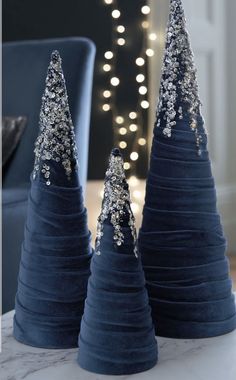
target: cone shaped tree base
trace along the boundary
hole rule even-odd
[[[82,191],[81,187],[68,188],[53,185],[49,186],[38,180],[32,180],[31,190],[29,195],[27,220],[25,228],[25,237],[22,247],[22,251],[18,282],[18,289],[16,297],[14,324],[14,337],[22,343],[32,346],[51,349],[72,348],[78,346],[78,335],[80,328],[80,324],[84,309],[84,303],[86,296],[88,278],[90,274],[90,262],[92,255],[92,250],[90,246],[90,234],[87,227],[87,219],[86,210],[83,205]]]
[[[14,323],[13,327],[14,331],[14,338],[19,342],[26,345],[39,348],[52,349],[63,349],[78,348],[78,341],[77,337],[79,329],[79,325],[75,330],[68,331],[64,328],[59,329],[57,328],[53,329],[49,327],[48,329],[44,328],[40,328],[38,324],[32,325],[28,325],[25,331],[19,324],[14,316]]]
[[[156,324],[158,327],[156,330],[156,335],[163,337],[169,338],[180,339],[199,339],[215,337],[223,335],[230,333],[236,329],[236,315],[224,321],[214,322],[199,322],[179,321],[158,316],[156,320]],[[155,319],[155,315],[153,315],[153,319]]]
[[[100,374],[111,375],[127,375],[145,371],[153,367],[157,362],[157,347],[147,292],[145,288],[145,281],[140,259],[134,255],[134,246],[130,228],[123,228],[124,237],[124,243],[119,247],[115,245],[113,240],[114,228],[108,224],[104,224],[103,237],[101,241],[100,255],[94,255],[91,264],[91,276],[88,283],[88,290],[84,315],[82,319],[79,341],[79,348],[78,363],[83,369]]]
[[[226,251],[226,243],[219,215],[217,210],[216,191],[207,149],[207,137],[204,132],[202,120],[199,116],[199,133],[201,133],[201,143],[202,155],[197,155],[195,134],[189,128],[189,123],[187,117],[177,122],[170,138],[164,136],[162,126],[155,128],[150,165],[150,170],[147,181],[145,206],[143,212],[143,221],[139,236],[139,248],[145,273],[156,334],[163,337],[191,339],[206,338],[227,334],[236,328],[236,314],[234,298],[232,291],[232,282],[229,276],[229,263],[225,255]]]
[[[216,190],[207,145],[207,134],[201,114],[201,104],[198,87],[196,69],[185,18],[182,0],[170,0],[170,6],[159,95],[159,99],[150,160],[150,168],[147,180],[146,194],[142,225],[139,236],[139,248],[144,269],[156,333],[161,336],[175,338],[206,338],[227,334],[236,328],[236,312],[226,253],[226,243],[217,206]]]
[[[111,361],[105,361],[103,357],[95,356],[88,353],[84,354],[84,353],[80,354],[80,358],[79,363],[81,367],[85,370],[98,374],[105,375],[110,375],[121,376],[125,374],[130,375],[144,372],[149,370],[155,366],[158,361],[155,359],[151,361],[141,361],[137,364],[136,360],[134,364],[131,363],[132,359],[129,357],[128,352],[124,352],[124,355],[127,355],[127,363],[125,363],[123,359],[121,362],[116,361],[114,357]],[[104,354],[107,355],[107,353]],[[104,368],[104,370],[101,369]]]

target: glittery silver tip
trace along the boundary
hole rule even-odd
[[[65,171],[66,176],[70,181],[71,177],[72,171],[77,169],[77,153],[75,140],[74,129],[69,108],[66,86],[61,64],[61,58],[59,52],[55,50],[51,55],[51,60],[48,69],[46,80],[45,92],[42,98],[42,104],[40,114],[39,129],[40,127],[39,135],[35,143],[35,160],[33,172],[33,180],[40,174],[43,176],[47,185],[51,185],[51,164],[53,161],[61,164]]]
[[[186,21],[183,6],[181,0],[170,0],[170,14],[167,29],[166,45],[163,64],[159,98],[159,102],[157,110],[157,127],[163,126],[160,119],[164,120],[165,126],[163,129],[163,134],[168,137],[171,137],[173,128],[179,120],[183,119],[185,115],[188,117],[191,130],[196,134],[196,142],[199,152],[200,150],[199,139],[200,135],[198,131],[198,120],[200,115],[201,103],[199,95],[195,64],[194,63],[193,52],[191,48],[189,35],[186,28]]]
[[[124,163],[120,150],[116,148],[112,150],[109,160],[109,163],[105,178],[104,195],[101,212],[97,224],[97,234],[96,238],[95,251],[97,255],[101,255],[100,249],[101,239],[103,235],[103,227],[106,220],[110,221],[114,229],[114,236],[113,234],[114,243],[118,246],[124,245],[124,235],[122,229],[122,225],[126,219],[132,235],[134,239],[134,253],[137,258],[137,240],[134,216],[131,209],[131,202],[128,184],[126,180],[124,168]]]
[[[56,50],[54,50],[51,55],[51,61],[55,62],[53,63],[59,62],[61,65],[61,60],[62,62],[59,52]]]

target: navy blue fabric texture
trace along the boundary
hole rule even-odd
[[[232,283],[229,277],[228,259],[225,257],[226,243],[216,205],[216,192],[207,147],[207,137],[203,128],[203,120],[199,117],[199,131],[202,137],[201,148],[202,154],[198,155],[196,145],[196,138],[189,126],[189,120],[186,113],[184,119],[177,121],[177,125],[173,128],[171,137],[164,136],[163,131],[165,123],[162,119],[160,127],[155,127],[148,178],[146,188],[146,195],[142,226],[139,235],[139,248],[145,273],[156,333],[161,336],[176,338],[202,338],[220,335],[230,332],[236,328],[235,300],[232,294]]]
[[[81,185],[85,191],[87,176],[91,97],[95,51],[95,47],[92,41],[79,37],[68,37],[63,38],[23,41],[4,43],[2,56],[3,64],[2,86],[3,92],[2,114],[6,116],[27,115],[27,124],[24,133],[11,161],[7,165],[2,181],[3,189],[2,195],[3,205],[2,225],[3,235],[2,259],[3,263],[3,286],[2,313],[8,312],[14,308],[14,300],[17,288],[17,280],[21,251],[21,246],[24,235],[24,226],[26,218],[27,196],[30,186],[30,175],[32,171],[34,160],[34,143],[38,133],[38,122],[42,95],[44,90],[45,82],[45,74],[52,49],[58,49],[63,59],[63,66],[66,79],[71,113],[74,124],[80,165],[79,173]],[[12,232],[14,228],[14,239],[12,239]]]
[[[51,163],[51,180],[53,184],[47,186],[41,178],[32,179],[28,202],[28,210],[25,231],[25,238],[23,243],[15,307],[14,328],[14,335],[16,339],[25,344],[46,348],[66,348],[77,347],[78,336],[87,290],[87,283],[90,272],[90,262],[92,255],[92,250],[90,244],[90,233],[87,226],[87,213],[83,204],[82,189],[79,184],[76,172],[70,181],[66,178],[64,170],[59,164]]]
[[[94,373],[109,375],[126,375],[145,371],[153,367],[157,361],[157,346],[147,292],[145,288],[145,280],[140,258],[136,258],[134,251],[134,241],[129,227],[122,227],[125,235],[125,242],[120,247],[114,244],[113,236],[114,232],[113,226],[107,222],[104,226],[103,236],[101,242],[101,255],[94,254],[91,263],[91,276],[88,283],[88,290],[84,314],[82,320],[79,341],[79,351],[78,362],[81,367]]]

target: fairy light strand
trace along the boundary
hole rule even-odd
[[[148,5],[143,5],[139,11],[142,15],[141,27],[143,39],[140,54],[134,60],[134,64],[138,69],[139,73],[135,75],[134,80],[137,86],[137,91],[138,99],[136,109],[128,111],[128,117],[118,112],[116,100],[119,87],[122,78],[118,77],[116,72],[117,58],[120,49],[125,48],[129,28],[124,23],[122,11],[119,8],[117,0],[103,0],[108,9],[112,22],[112,44],[111,49],[106,51],[104,55],[105,60],[103,64],[104,73],[109,76],[109,86],[103,89],[103,104],[101,108],[105,112],[111,111],[112,115],[114,134],[114,145],[119,147],[125,151],[126,158],[124,166],[131,178],[135,178],[136,169],[140,155],[140,151],[143,150],[147,143],[143,128],[144,123],[143,119],[144,113],[148,111],[149,105],[148,97],[147,68],[148,60],[154,56],[154,51],[148,46],[148,41],[155,41],[157,37],[156,33],[150,31],[148,19],[151,9]]]

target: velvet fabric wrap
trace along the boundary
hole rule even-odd
[[[79,341],[79,352],[78,361],[80,366],[86,370],[100,374],[111,375],[127,375],[145,371],[153,367],[157,361],[157,346],[147,292],[145,288],[145,281],[140,259],[135,258],[133,240],[129,228],[122,228],[125,235],[125,243],[119,247],[115,245],[113,239],[114,227],[107,223],[104,227],[104,232],[101,242],[101,255],[94,254],[91,264],[91,274],[88,284],[88,290],[84,314],[82,320]]]
[[[146,195],[142,225],[139,236],[139,248],[142,259],[156,333],[161,336],[176,338],[203,338],[216,336],[228,333],[236,328],[235,302],[232,293],[232,283],[229,277],[228,259],[225,257],[226,243],[216,205],[216,192],[207,147],[207,137],[204,132],[202,117],[198,120],[201,139],[201,156],[197,152],[195,133],[189,128],[189,121],[186,115],[183,120],[177,121],[177,125],[173,128],[171,138],[165,137],[163,133],[164,123],[154,129],[154,136],[151,154],[150,167],[146,188]]]
[[[45,182],[38,179],[31,181],[31,188],[28,201],[28,214],[25,229],[25,237],[22,247],[22,254],[20,266],[15,307],[14,328],[14,335],[17,340],[28,345],[46,348],[68,348],[77,347],[79,330],[87,291],[87,283],[90,272],[90,262],[92,254],[90,233],[87,226],[87,212],[83,205],[82,190],[75,178],[70,182],[58,174],[55,178],[63,178],[57,180],[57,185],[46,186]],[[67,185],[63,187],[63,183]]]

